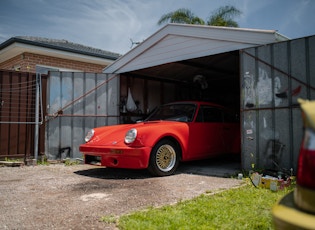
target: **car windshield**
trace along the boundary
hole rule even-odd
[[[145,121],[167,120],[174,121],[190,122],[193,119],[196,106],[195,104],[168,104],[160,107],[151,114]]]

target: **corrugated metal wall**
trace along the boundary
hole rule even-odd
[[[45,153],[49,159],[55,159],[68,157],[75,158],[79,158],[82,156],[79,150],[79,145],[83,143],[85,135],[89,129],[99,126],[117,124],[119,120],[119,78],[114,75],[104,74],[84,73],[62,72],[51,72],[48,81],[47,107],[46,128],[46,149]]]
[[[310,99],[315,99],[315,36],[285,42],[277,43],[259,47],[247,49],[240,52],[241,66],[241,84],[242,140],[242,167],[247,170],[252,169],[278,169],[274,162],[279,163],[280,168],[288,169],[292,168],[296,170],[297,159],[302,138],[303,132],[303,127],[300,108],[297,102],[297,98]]]

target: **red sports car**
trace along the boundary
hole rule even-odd
[[[240,124],[236,115],[223,107],[212,103],[204,102],[187,101],[166,104],[161,106],[152,113],[148,118],[141,122],[134,124],[123,124],[111,126],[107,126],[95,128],[89,131],[85,139],[86,143],[80,146],[80,150],[83,154],[85,163],[98,165],[115,168],[148,169],[153,175],[160,176],[165,176],[173,174],[178,166],[180,161],[187,161],[203,159],[213,157],[225,153],[240,153]]]

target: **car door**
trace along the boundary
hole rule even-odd
[[[228,153],[239,153],[241,148],[240,139],[240,124],[239,119],[237,115],[229,111],[223,111],[223,117],[224,122],[223,127],[223,142],[226,149],[224,150]]]
[[[195,122],[190,123],[189,149],[189,155],[191,159],[198,159],[205,158],[216,155],[221,152],[224,151],[224,147],[222,137],[223,133],[223,118],[222,109],[211,106],[205,105],[201,105],[198,112]]]

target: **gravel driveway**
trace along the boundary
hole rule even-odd
[[[133,170],[111,169],[85,165],[66,166],[62,164],[56,164],[47,166],[0,167],[0,200],[1,204],[0,215],[0,229],[115,229],[115,225],[101,222],[99,217],[110,215],[118,216],[136,210],[140,210],[149,207],[175,203],[179,201],[195,197],[206,192],[235,187],[241,184],[241,180],[197,174],[192,174],[190,165],[178,169],[178,173],[168,177],[152,177],[144,170]]]

